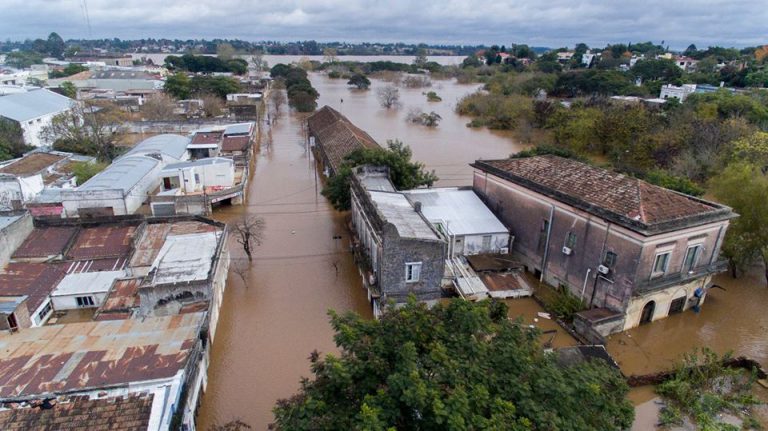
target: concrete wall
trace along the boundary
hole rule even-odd
[[[26,299],[20,303],[12,313],[16,320],[17,326],[18,329],[29,328],[32,326],[32,321],[31,321],[27,305],[27,301]],[[10,326],[8,320],[9,315],[4,314],[0,313],[0,330],[9,330]]]
[[[230,259],[229,249],[226,246],[227,242],[226,233],[225,237],[220,240],[221,248],[221,253],[215,267],[212,286],[211,301],[209,311],[209,329],[208,333],[210,342],[213,343],[215,336],[218,322],[220,314],[220,310],[226,288],[226,284],[229,271]]]
[[[473,255],[483,253],[499,253],[501,249],[509,246],[510,238],[509,234],[505,232],[503,233],[489,233],[488,235],[491,235],[491,244],[489,248],[483,247],[483,237],[487,235],[475,235],[456,236],[454,240],[453,255]]]
[[[31,215],[26,211],[20,218],[4,228],[0,230],[0,268],[4,267],[9,261],[11,256],[33,230],[33,220]]]
[[[43,316],[41,318],[39,315],[46,307],[50,302],[50,298],[46,298],[30,316],[32,323],[33,327],[41,326],[49,319],[53,312],[53,308]]]
[[[140,308],[138,314],[141,316],[149,316],[158,307],[176,301],[186,301],[191,302],[195,301],[208,300],[211,298],[211,285],[207,282],[191,284],[182,283],[175,285],[171,284],[165,285],[157,285],[141,286],[139,290],[140,302]]]
[[[49,146],[53,144],[53,142],[42,138],[40,134],[43,129],[51,124],[52,120],[58,113],[45,115],[28,121],[23,121],[19,123],[22,129],[24,142],[28,145],[36,147]]]
[[[687,298],[684,307],[685,311],[696,305],[702,305],[706,297],[706,289],[711,283],[711,275],[700,279],[690,280],[687,283],[678,285],[665,289],[634,297],[629,301],[626,312],[626,316],[623,329],[628,329],[639,326],[644,306],[653,300],[655,304],[651,322],[669,316],[670,306],[672,301],[683,297]],[[695,297],[694,291],[701,287],[704,293],[700,299]]]

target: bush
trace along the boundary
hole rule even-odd
[[[430,102],[438,102],[442,101],[442,98],[441,97],[437,95],[437,93],[433,91],[430,91],[426,93],[427,100]]]
[[[89,179],[105,169],[108,165],[104,163],[96,162],[74,162],[71,167],[72,173],[76,176],[76,180],[78,187],[84,183]]]
[[[559,318],[567,322],[573,321],[573,315],[587,308],[585,303],[574,295],[565,287],[562,287],[557,289],[556,293],[545,301],[545,308]]]
[[[644,180],[655,185],[673,190],[693,196],[702,196],[704,193],[704,189],[696,184],[688,178],[673,175],[660,169],[655,169],[646,173]]]

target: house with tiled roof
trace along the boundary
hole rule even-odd
[[[345,158],[355,150],[367,148],[380,148],[379,144],[367,133],[356,126],[341,113],[326,105],[307,119],[309,144],[314,151],[323,171],[326,176],[334,175],[339,169]]]
[[[636,178],[574,160],[551,155],[497,160],[479,160],[474,163],[473,188],[509,229],[514,236],[513,252],[528,269],[550,285],[566,288],[590,308],[575,319],[586,334],[595,338],[650,322],[688,309],[701,307],[714,274],[727,269],[718,254],[730,220],[738,215],[725,206],[656,186]]]

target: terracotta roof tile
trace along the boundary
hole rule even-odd
[[[320,146],[328,159],[331,168],[335,173],[341,165],[345,157],[357,149],[366,148],[380,148],[377,142],[367,133],[356,126],[342,114],[328,106],[325,106],[307,119],[310,132],[316,139],[316,145]]]
[[[637,231],[654,231],[653,227],[698,218],[709,220],[713,217],[727,218],[733,215],[727,207],[650,184],[636,178],[612,171],[596,167],[574,160],[551,155],[497,160],[477,161],[472,167],[483,170],[525,187],[604,218],[612,218],[617,222]]]
[[[52,406],[48,408],[41,408],[42,401],[31,402],[34,405],[21,407],[17,404],[5,405],[9,409],[0,411],[0,429],[9,430],[52,431],[56,430],[65,431],[72,431],[84,429],[90,431],[107,430],[130,431],[146,430],[151,416],[153,395],[145,393],[99,399],[88,399],[88,397],[72,397],[63,401],[57,400],[51,401]]]

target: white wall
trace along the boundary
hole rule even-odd
[[[108,292],[95,292],[91,293],[85,293],[74,295],[52,296],[53,308],[56,310],[68,310],[84,308],[98,308],[103,302]],[[77,305],[76,297],[80,296],[89,296],[93,297],[94,304],[93,307],[81,307]]]
[[[49,114],[27,121],[20,122],[20,125],[23,131],[23,137],[26,144],[36,147],[49,146],[54,143],[50,140],[46,140],[41,138],[40,134],[43,128],[50,125],[54,116],[59,113],[52,113],[54,114]]]
[[[456,239],[461,239],[463,244],[462,248],[456,247],[455,250],[454,255],[473,255],[483,253],[500,253],[502,248],[509,246],[509,234],[507,233],[486,234],[461,236],[457,236]],[[490,248],[483,248],[483,237],[487,235],[492,235]]]

